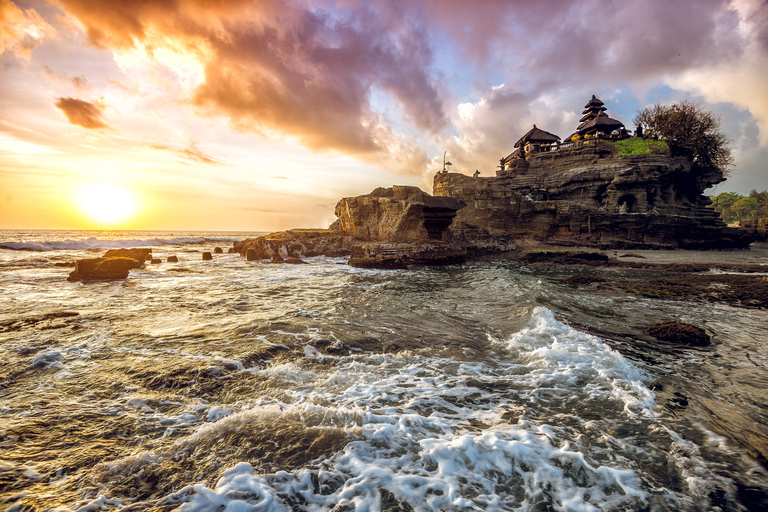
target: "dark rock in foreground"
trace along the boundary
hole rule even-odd
[[[68,277],[68,281],[118,280],[128,278],[129,270],[141,267],[142,263],[132,258],[118,257],[103,257],[101,258],[82,259],[75,262],[75,269]]]
[[[648,334],[660,340],[692,346],[706,346],[710,344],[710,338],[704,330],[693,325],[681,322],[668,321],[650,326],[647,330]]]

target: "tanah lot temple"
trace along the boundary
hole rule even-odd
[[[514,151],[502,158],[494,177],[473,177],[453,172],[439,172],[434,176],[433,195],[459,199],[468,205],[458,210],[451,231],[478,229],[492,234],[511,235],[516,240],[534,245],[592,246],[604,248],[675,248],[720,249],[747,248],[751,239],[743,231],[727,227],[714,210],[708,207],[710,199],[702,194],[704,190],[726,179],[720,171],[694,170],[690,160],[682,156],[672,156],[666,145],[648,142],[645,154],[624,154],[623,141],[632,136],[621,122],[609,116],[603,102],[594,96],[586,104],[576,131],[563,140],[557,135],[534,126],[514,144]],[[638,128],[634,136],[643,144],[642,129]]]

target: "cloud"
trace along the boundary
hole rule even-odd
[[[572,118],[592,93],[605,98],[623,88],[644,104],[646,92],[664,85],[703,95],[710,102],[727,101],[749,109],[758,121],[763,142],[768,142],[768,107],[762,90],[767,78],[768,4],[760,0],[650,0],[646,2],[606,2],[598,0],[556,0],[548,3],[517,0],[416,0],[412,1],[370,0],[234,0],[230,2],[158,0],[52,0],[79,23],[92,46],[113,51],[119,60],[128,55],[164,66],[188,84],[184,100],[201,115],[227,118],[237,130],[271,136],[286,136],[313,150],[345,153],[402,175],[418,175],[431,168],[425,147],[451,150],[453,162],[471,171],[491,167],[534,122],[565,137],[575,128]],[[459,91],[452,81],[462,82],[465,90]]]
[[[104,105],[101,101],[91,102],[69,97],[58,97],[55,106],[64,113],[68,120],[71,124],[81,126],[88,129],[101,129],[110,127],[100,119],[104,109]]]
[[[54,29],[43,19],[37,11],[33,9],[22,10],[9,0],[0,0],[0,54],[9,51],[20,57],[28,59],[33,49],[41,44],[45,37],[55,33]]]
[[[392,21],[365,4],[343,3],[331,12],[300,1],[226,2],[152,2],[129,0],[117,3],[110,0],[59,0],[59,4],[80,22],[91,45],[120,52],[141,50],[151,57],[162,49],[186,57],[193,56],[202,66],[205,77],[188,99],[204,115],[228,117],[236,129],[268,134],[277,133],[286,135],[316,151],[332,150],[361,157],[390,151],[391,136],[381,138],[382,120],[372,108],[370,99],[373,86],[388,94],[417,128],[428,133],[436,133],[448,126],[438,85],[429,72],[432,56],[430,43],[416,24],[392,31]]]
[[[153,149],[174,152],[186,160],[212,165],[221,165],[221,162],[208,155],[198,148],[196,142],[191,142],[188,148],[178,149],[163,145],[150,144],[149,147]]]

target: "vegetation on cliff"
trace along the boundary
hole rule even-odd
[[[657,104],[639,111],[634,119],[635,125],[643,127],[646,137],[659,139],[667,142],[673,154],[680,154],[689,157],[696,168],[701,172],[714,172],[726,177],[734,164],[730,143],[731,142],[722,130],[720,118],[714,114],[705,110],[698,104],[687,101],[683,101],[669,106]]]
[[[662,140],[650,139],[646,139],[638,137],[632,137],[626,139],[610,142],[619,149],[615,156],[630,156],[650,154],[669,154],[669,147],[667,143]]]

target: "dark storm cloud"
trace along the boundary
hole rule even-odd
[[[70,123],[76,125],[89,129],[99,129],[108,128],[108,126],[101,118],[104,108],[103,104],[96,102],[91,102],[69,97],[58,97],[55,106],[64,113]]]

